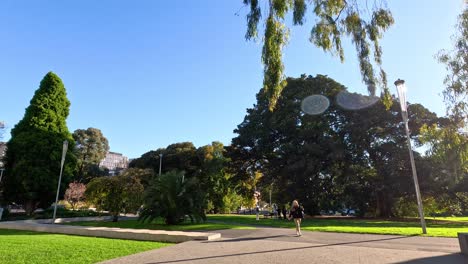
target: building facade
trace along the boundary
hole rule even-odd
[[[108,152],[105,158],[100,162],[99,167],[102,168],[106,168],[109,170],[109,174],[111,175],[115,175],[117,174],[121,171],[127,168],[128,168],[129,162],[127,157],[120,153],[112,152]]]
[[[6,151],[6,142],[0,142],[0,168],[3,168],[4,167],[3,158],[5,157]]]

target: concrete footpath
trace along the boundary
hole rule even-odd
[[[348,264],[359,263],[368,264],[384,263],[434,264],[438,263],[449,264],[468,264],[468,257],[461,254],[458,240],[453,238],[412,237],[359,234],[329,233],[315,232],[303,232],[303,237],[296,237],[294,229],[266,228],[259,228],[254,230],[225,230],[215,231],[222,234],[222,239],[211,241],[191,241],[160,249],[145,252],[103,262],[108,264],[131,263],[189,263],[220,264],[224,263],[263,264],[275,263],[282,264],[295,262],[308,264],[323,263],[344,263]]]
[[[165,242],[172,242],[176,243],[194,240],[213,240],[221,237],[220,233],[206,232],[191,232],[175,231],[155,230],[143,229],[121,228],[82,226],[73,226],[72,222],[81,221],[99,221],[106,220],[106,218],[100,217],[90,217],[86,218],[69,218],[57,219],[56,223],[71,223],[70,225],[51,224],[51,219],[39,220],[7,221],[0,223],[0,229],[26,230],[31,231],[52,233],[98,237],[135,240],[139,240]]]

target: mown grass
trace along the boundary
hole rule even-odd
[[[166,225],[160,220],[154,221],[150,223],[143,223],[136,220],[113,222],[81,222],[71,223],[74,225],[89,226],[112,227],[162,230],[179,231],[194,231],[230,229],[248,229],[257,226],[263,226],[285,228],[294,228],[294,224],[292,221],[273,219],[265,219],[261,218],[259,222],[255,220],[255,215],[209,215],[207,223],[195,224],[186,223],[179,225]],[[394,220],[370,219],[348,218],[312,218],[303,220],[302,225],[302,230],[313,231],[330,232],[353,233],[384,234],[411,236],[416,235],[422,235],[420,224],[417,218]],[[468,232],[468,217],[439,217],[437,218],[427,218],[427,232],[426,236],[443,237],[457,237],[457,232]]]
[[[427,217],[428,219],[442,221],[446,221],[463,222],[467,222],[468,224],[468,216],[465,216],[461,217],[431,217]]]
[[[104,221],[96,221],[78,222],[68,223],[71,225],[87,226],[106,227],[130,228],[141,229],[161,230],[176,231],[196,231],[211,230],[234,229],[254,229],[255,227],[243,225],[236,225],[232,223],[212,223],[214,222],[196,223],[193,224],[189,223],[185,223],[178,225],[168,225],[164,224],[162,220],[156,220],[149,223],[147,222],[141,222],[137,220],[127,220],[123,221],[114,222]]]
[[[320,218],[313,218],[311,219],[304,219],[302,223],[302,230],[311,231],[354,233],[383,234],[402,235],[406,236],[421,235],[421,227],[418,219],[388,220],[367,219],[347,218],[340,219]],[[264,226],[288,228],[294,228],[293,221],[273,219],[261,219],[257,222],[254,215],[208,215],[208,221],[214,221],[218,223],[222,223],[238,225]],[[457,232],[468,232],[468,223],[464,217],[459,219],[452,217],[438,220],[426,219],[427,225],[427,236],[442,237],[457,237]]]
[[[171,245],[170,243],[166,243],[112,239],[54,234],[26,231],[0,229],[0,263],[69,263],[73,264],[78,263],[94,263],[105,260]]]
[[[53,217],[53,209],[48,209],[43,211],[34,213],[31,217],[24,212],[18,213],[14,213],[4,212],[1,221],[15,221],[19,220],[40,219],[49,219]],[[90,210],[69,210],[61,208],[57,208],[56,217],[59,218],[82,217],[105,216],[110,215],[107,213],[103,213]]]

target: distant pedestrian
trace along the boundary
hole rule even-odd
[[[259,220],[259,216],[260,210],[259,203],[261,195],[262,194],[258,191],[255,191],[253,197],[254,195],[254,198],[256,206],[255,210],[256,212],[256,218],[257,222]]]
[[[289,220],[294,219],[295,224],[296,228],[296,235],[298,236],[302,236],[301,230],[300,228],[301,222],[303,218],[303,209],[299,204],[297,200],[295,200],[292,202],[292,206],[290,211]]]
[[[260,208],[258,204],[256,206],[255,212],[256,210],[256,219],[258,222],[259,218]]]
[[[288,219],[287,218],[287,212],[286,207],[287,206],[283,205],[282,210],[284,220]]]

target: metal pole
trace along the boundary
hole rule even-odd
[[[270,209],[272,208],[271,195],[272,197],[272,190],[273,182],[270,186],[269,197],[270,203],[269,201]]]
[[[272,207],[271,198],[271,194],[272,192],[270,188],[269,197],[270,203],[269,201],[270,209]]]
[[[161,154],[163,153],[159,154],[160,159],[159,172],[159,176],[161,176],[162,162],[163,154]]]
[[[56,196],[54,207],[54,210],[52,223],[55,224],[56,215],[57,207],[58,200],[60,187],[64,163],[66,154],[68,147],[68,141],[65,140],[63,143],[62,159],[61,160],[60,172],[58,184]]]
[[[420,219],[423,234],[426,234],[426,223],[425,223],[423,207],[419,186],[414,158],[412,149],[410,136],[408,124],[408,117],[406,95],[406,88],[404,80],[399,79],[394,82],[397,89],[398,95],[400,102],[402,118],[405,125],[405,129],[407,140],[408,149],[409,149],[411,168],[412,166],[412,172],[415,188]]]
[[[423,207],[420,191],[417,175],[414,159],[412,148],[411,144],[409,131],[408,122],[407,111],[403,112],[402,113],[405,125],[405,130],[407,138],[407,143],[409,151],[413,177],[415,188],[417,200],[418,208],[422,230],[423,234],[427,234],[426,229],[426,223],[425,223]]]

